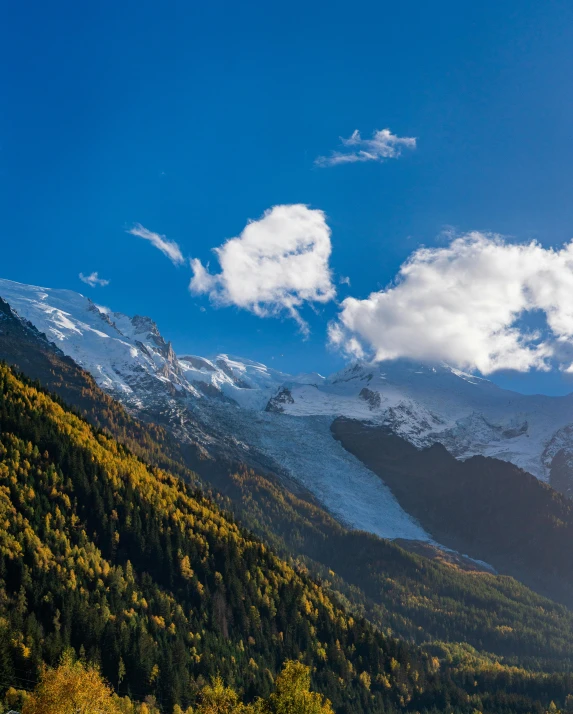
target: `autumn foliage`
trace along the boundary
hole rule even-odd
[[[34,692],[25,702],[22,714],[122,714],[115,699],[112,689],[105,683],[96,667],[92,665],[85,665],[78,661],[74,661],[73,656],[68,651],[64,656],[60,666],[53,669],[45,667],[42,672],[40,683]]]
[[[168,471],[151,466],[106,433],[96,429],[39,388],[0,363],[0,697],[12,700],[39,679],[38,688],[25,705],[25,714],[68,714],[93,714],[119,711],[123,714],[180,714],[192,708],[199,714],[361,714],[390,714],[403,711],[420,712],[543,714],[552,700],[562,707],[573,690],[573,678],[563,664],[563,672],[524,670],[461,644],[432,643],[431,650],[394,637],[343,607],[326,583],[311,578],[304,564],[282,556],[242,527],[207,496]],[[459,580],[447,581],[448,599],[433,601],[422,592],[404,589],[404,580],[387,577],[384,561],[367,558],[381,587],[447,628],[451,612],[456,613]],[[567,654],[570,614],[543,600],[538,614],[551,624],[560,649]],[[499,638],[513,637],[514,599],[499,599]],[[413,556],[403,567],[424,569],[427,583],[434,569]],[[485,593],[480,576],[475,582],[476,608]],[[548,646],[532,637],[532,649],[543,653]],[[367,538],[354,557],[369,556]],[[72,648],[81,662],[64,659]]]

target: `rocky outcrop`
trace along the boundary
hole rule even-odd
[[[283,386],[276,395],[269,400],[264,411],[278,413],[284,413],[284,404],[293,404],[294,400],[291,392],[289,388]]]
[[[365,387],[359,392],[359,397],[368,403],[370,410],[375,410],[380,408],[381,404],[381,396],[379,392],[375,392]]]

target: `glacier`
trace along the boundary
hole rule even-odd
[[[430,535],[401,508],[385,484],[333,438],[329,427],[335,417],[343,416],[378,425],[382,424],[420,448],[440,441],[457,459],[479,454],[507,460],[548,482],[552,463],[557,453],[573,456],[573,396],[524,395],[499,388],[493,383],[445,365],[420,365],[403,361],[379,363],[356,362],[328,378],[316,373],[290,375],[270,368],[261,363],[223,354],[211,356],[178,355],[150,317],[132,317],[100,307],[78,292],[25,285],[0,278],[0,296],[66,354],[92,374],[99,386],[137,415],[154,413],[169,421],[178,437],[199,439],[207,449],[227,448],[247,463],[251,461],[302,485],[343,524],[388,538],[432,541]]]

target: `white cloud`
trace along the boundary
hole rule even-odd
[[[532,369],[547,370],[554,366],[573,372],[573,241],[558,250],[544,248],[536,242],[525,244],[509,244],[500,236],[474,232],[452,240],[449,246],[417,250],[401,267],[393,285],[364,299],[347,298],[342,303],[338,320],[329,326],[330,342],[354,355],[371,354],[378,360],[407,358],[424,361],[443,361],[461,368],[477,370],[485,374],[502,369],[525,371]],[[541,315],[545,324],[539,330],[532,327]]]
[[[359,131],[355,130],[348,139],[340,138],[342,145],[349,150],[345,151],[334,151],[328,156],[320,156],[314,162],[319,166],[324,167],[347,163],[373,161],[382,162],[389,158],[398,158],[401,154],[403,148],[416,149],[416,138],[410,137],[397,137],[388,129],[374,131],[371,139],[362,139]]]
[[[98,272],[93,272],[89,275],[85,276],[84,274],[80,272],[79,277],[81,281],[87,284],[91,287],[102,286],[107,286],[110,281],[105,279],[99,278]]]
[[[158,234],[148,230],[137,222],[133,227],[126,232],[149,241],[176,265],[185,263],[180,247],[176,242],[167,240],[166,236]]]
[[[308,327],[297,309],[305,302],[325,303],[336,297],[329,266],[331,248],[330,231],[323,212],[301,204],[291,205],[279,205],[267,210],[259,220],[249,222],[240,235],[230,239],[215,250],[221,271],[212,275],[199,259],[192,259],[191,266],[194,274],[189,287],[193,294],[206,293],[216,305],[232,305],[249,310],[260,316],[276,315],[284,311],[295,319],[304,333],[308,333]]]

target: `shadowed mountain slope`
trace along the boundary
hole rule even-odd
[[[407,511],[416,517],[437,540],[461,552],[493,564],[498,570],[518,578],[536,590],[571,606],[573,599],[573,502],[536,478],[507,462],[480,456],[463,461],[455,459],[439,443],[427,449],[418,449],[386,428],[340,418],[332,424],[333,434],[346,448],[383,479]]]

